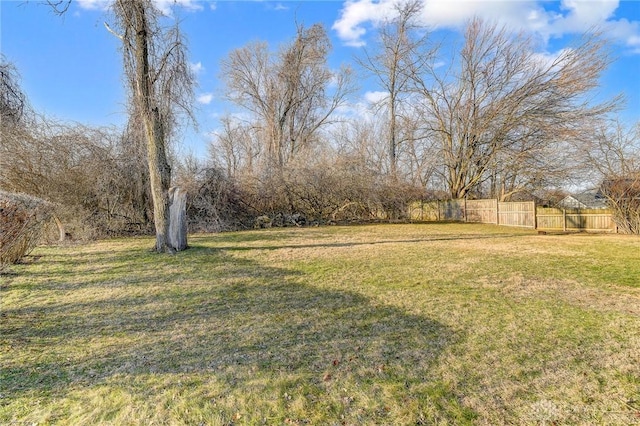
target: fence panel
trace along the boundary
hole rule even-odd
[[[600,209],[583,209],[566,213],[567,219],[567,229],[591,230],[594,231],[606,231],[615,232],[616,226],[613,217],[612,211]],[[568,225],[575,223],[575,228]]]
[[[439,213],[438,201],[417,201],[419,202],[414,202],[409,205],[409,216],[411,220],[422,221],[437,221],[441,220]]]
[[[551,207],[537,207],[536,211],[537,223],[537,228],[547,230],[565,230],[564,217],[563,210],[559,208]]]
[[[465,221],[464,208],[464,200],[453,199],[451,200],[427,201],[412,203],[409,207],[409,216],[412,220],[427,221]]]
[[[483,200],[467,200],[465,204],[466,218],[466,222],[474,222],[496,224],[498,223],[498,217],[497,213],[498,203],[496,199],[487,199]]]
[[[459,199],[454,199],[450,200],[440,201],[441,214],[442,220],[453,221],[464,221],[465,219],[464,204],[465,200]]]
[[[612,211],[608,209],[571,209],[547,208],[537,207],[538,229],[558,230],[569,231],[599,231],[616,232],[616,226],[613,217]]]
[[[532,201],[528,202],[497,202],[498,211],[497,215],[499,225],[518,227],[535,228],[536,224],[536,218],[535,203]]]

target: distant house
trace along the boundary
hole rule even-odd
[[[586,191],[582,193],[569,195],[558,202],[558,207],[562,208],[581,209],[604,209],[608,208],[606,198],[598,191]]]

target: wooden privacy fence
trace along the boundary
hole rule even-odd
[[[494,199],[476,200],[456,199],[458,200],[432,201],[421,201],[412,203],[409,207],[409,215],[412,220],[427,221],[458,221],[493,224],[553,231],[584,231],[617,232],[617,228],[613,219],[612,211],[608,209],[567,209],[536,206],[534,201],[524,202],[500,202]]]
[[[613,212],[608,209],[568,209],[537,207],[536,211],[537,223],[537,228],[542,229],[570,231],[577,231],[581,230],[605,232],[617,232],[617,227],[613,219]]]

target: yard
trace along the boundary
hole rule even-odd
[[[1,291],[0,336],[0,424],[227,425],[281,424],[304,425],[528,424],[640,425],[640,238],[620,235],[539,235],[529,230],[470,224],[413,224],[266,230],[191,236],[191,249],[172,256],[151,254],[152,238],[101,241],[86,245],[39,248],[21,263],[0,274]]]

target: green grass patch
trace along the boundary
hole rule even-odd
[[[190,237],[191,249],[171,256],[150,253],[153,240],[144,238],[103,241],[81,246],[40,247],[24,262],[0,275],[1,294],[0,331],[0,424],[133,424],[202,425],[307,424],[321,425],[400,424],[600,424],[625,425],[640,421],[640,239],[615,235],[537,235],[530,231],[482,225],[428,224],[261,230]]]

